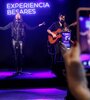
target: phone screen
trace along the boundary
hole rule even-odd
[[[71,45],[70,41],[71,39],[71,32],[62,32],[62,43],[68,48],[66,49],[70,49]]]
[[[81,51],[80,58],[82,62],[82,63],[85,67],[86,68],[90,68],[90,10],[88,9],[83,10],[85,9],[82,10],[82,9],[78,11],[78,27],[79,37],[80,49]]]

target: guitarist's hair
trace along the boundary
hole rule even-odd
[[[65,16],[65,14],[63,13],[59,13],[58,15],[58,19],[61,15]]]

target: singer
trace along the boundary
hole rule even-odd
[[[21,15],[19,14],[21,13],[16,13],[14,20],[7,25],[3,27],[0,27],[0,30],[6,30],[10,28],[11,30],[11,32],[12,44],[15,56],[15,65],[17,69],[17,72],[15,73],[21,73],[22,71],[22,66],[21,68],[22,64],[23,52],[23,45],[25,34],[25,29],[32,30],[37,28],[43,25],[41,24],[39,24],[39,25],[35,27],[31,27],[24,22]]]

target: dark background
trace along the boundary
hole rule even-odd
[[[48,54],[47,45],[47,29],[53,22],[58,20],[58,14],[60,13],[64,13],[66,16],[66,21],[68,24],[68,25],[75,21],[76,21],[76,9],[81,6],[85,7],[86,6],[90,7],[90,0],[30,0],[30,2],[33,1],[37,1],[35,2],[42,1],[46,1],[50,2],[51,6],[50,11],[47,11],[47,15],[43,14],[45,12],[41,12],[41,14],[39,15],[34,15],[30,16],[30,15],[23,16],[24,21],[31,26],[35,26],[44,21],[46,22],[46,25],[42,27],[32,31],[26,31],[26,34],[24,46],[24,63],[23,67],[27,69],[28,68],[33,68],[37,69],[42,68],[49,68],[50,66],[50,58]],[[11,31],[9,30],[5,30],[7,31],[0,31],[0,68],[4,69],[7,68],[12,68],[13,70],[14,63],[13,59],[14,55],[11,42]],[[11,21],[13,20],[14,16],[7,16],[6,13],[6,3],[11,2],[29,2],[29,0],[0,0],[0,26],[3,26],[7,24]],[[72,28],[72,39],[74,40],[76,39],[76,35],[75,28]]]

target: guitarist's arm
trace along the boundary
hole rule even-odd
[[[57,37],[56,34],[55,35],[52,31],[48,29],[47,31],[51,36],[52,34],[53,38],[56,38]]]
[[[48,34],[49,34],[54,38],[58,37],[55,35],[57,34],[55,34],[51,31],[54,30],[56,25],[56,22],[54,22],[47,30]]]

